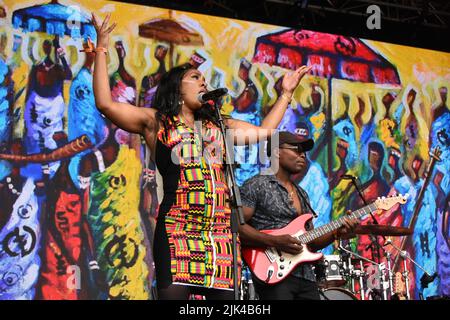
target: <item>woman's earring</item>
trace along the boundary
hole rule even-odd
[[[184,105],[184,100],[180,100],[179,103],[180,106]]]

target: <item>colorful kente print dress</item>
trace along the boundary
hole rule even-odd
[[[156,164],[163,179],[164,197],[161,203],[155,232],[154,255],[157,284],[158,288],[166,288],[171,284],[187,285],[218,289],[233,289],[233,273],[232,236],[230,226],[231,209],[228,204],[229,193],[224,174],[225,170],[223,158],[223,140],[219,129],[210,123],[203,123],[202,134],[199,128],[191,129],[181,122],[177,116],[158,132],[156,148]],[[239,269],[241,259],[239,255],[238,259]]]
[[[116,161],[107,168],[102,169],[91,176],[90,195],[90,205],[88,215],[88,222],[92,232],[98,262],[100,269],[104,274],[107,282],[109,299],[138,300],[146,300],[150,298],[149,279],[149,267],[147,261],[148,252],[138,206],[139,202],[139,179],[142,169],[140,162],[136,155],[135,150],[131,149],[126,146],[121,146]]]

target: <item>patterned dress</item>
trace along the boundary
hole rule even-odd
[[[157,284],[159,288],[165,288],[171,284],[190,285],[218,289],[233,289],[233,279],[232,236],[230,226],[231,209],[227,203],[229,196],[229,190],[225,181],[224,168],[223,142],[220,130],[209,122],[203,122],[202,135],[199,128],[194,130],[183,124],[177,116],[158,132],[156,148],[156,163],[164,183],[164,197],[161,204],[155,232],[154,251]],[[239,255],[238,262],[240,272],[241,257]]]

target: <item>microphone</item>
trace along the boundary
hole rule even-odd
[[[345,174],[341,175],[341,178],[347,180],[356,180],[356,177],[352,175],[348,174]]]
[[[223,96],[227,94],[228,90],[225,88],[219,88],[208,92],[202,93],[198,95],[198,101],[203,104],[207,104],[206,103],[210,104],[210,100],[211,101],[215,102],[216,101]]]

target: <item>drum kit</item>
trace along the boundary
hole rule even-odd
[[[378,263],[349,250],[348,246],[343,246],[341,242],[338,248],[338,254],[332,255],[325,255],[322,261],[315,265],[315,269],[318,281],[321,298],[323,300],[387,300],[410,299],[409,286],[409,272],[407,268],[406,259],[404,259],[404,272],[395,274],[392,269],[391,253],[381,248],[384,254],[385,262]],[[362,226],[357,226],[355,230],[355,234],[378,236],[403,236],[410,235],[411,231],[407,228],[384,225],[366,225]],[[390,244],[394,246],[389,238],[384,244]],[[407,255],[402,250],[401,254]],[[400,248],[395,248],[400,251]]]
[[[349,246],[344,246],[341,241],[338,250],[338,254],[325,255],[323,259],[314,265],[321,298],[321,300],[391,300],[410,299],[409,284],[410,273],[408,269],[407,259],[421,268],[415,261],[411,259],[408,253],[395,246],[388,237],[384,245],[390,245],[399,252],[399,256],[403,258],[403,272],[393,273],[392,254],[383,248],[381,248],[385,258],[382,262],[376,262],[349,250]],[[384,225],[360,225],[355,228],[355,234],[377,236],[406,236],[411,234],[411,230],[407,228]],[[251,274],[248,268],[244,266],[242,274],[241,289],[241,300],[253,300],[258,299],[257,294],[254,289]]]

